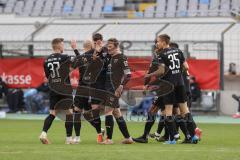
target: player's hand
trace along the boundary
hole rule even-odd
[[[121,97],[121,96],[123,89],[123,85],[121,85],[116,89],[115,94],[115,96],[120,97]]]
[[[95,45],[95,49],[98,53],[99,52],[102,50],[102,46],[98,44]]]
[[[77,43],[75,39],[72,39],[71,42],[71,48],[75,50],[76,48],[77,50]]]
[[[99,59],[99,56],[97,52],[95,51],[93,54],[93,58],[92,56],[93,60],[94,62],[98,57]]]

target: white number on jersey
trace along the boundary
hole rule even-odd
[[[169,67],[170,70],[179,69],[180,69],[180,61],[178,57],[177,58],[178,53],[176,53],[168,55],[168,59],[170,60],[171,64]]]
[[[50,76],[51,74],[51,78],[59,78],[60,76],[59,71],[60,67],[60,63],[58,62],[51,62],[53,63],[48,63],[48,68],[49,68],[51,72]]]

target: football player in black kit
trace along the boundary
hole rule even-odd
[[[93,49],[93,45],[91,40],[88,40],[84,41],[83,45],[84,53],[80,55],[79,51],[77,49],[77,44],[76,40],[72,40],[71,42],[71,46],[75,53],[75,54],[79,54],[78,55],[74,60],[72,67],[73,69],[78,68],[80,77],[79,78],[78,86],[86,86],[88,85],[83,82],[83,74],[84,74],[89,61],[90,61],[91,56],[89,51]],[[89,110],[91,109],[91,105],[89,99],[89,95],[88,97],[78,96],[74,96],[74,115],[73,124],[76,136],[74,137],[73,142],[74,144],[78,144],[80,141],[81,120],[81,113],[83,112],[83,108],[85,110]],[[90,121],[91,124],[94,122]]]
[[[105,86],[105,91],[114,94],[119,98],[120,98],[123,90],[124,85],[129,81],[131,77],[131,73],[126,56],[120,53],[118,40],[114,38],[112,38],[108,40],[107,46],[108,50],[108,54],[111,56],[107,67]],[[119,103],[117,102],[114,106],[108,107],[110,106],[106,106],[106,110],[105,114],[106,118],[105,123],[107,135],[107,137],[103,144],[113,144],[112,138],[113,126],[113,122],[114,123],[112,119],[108,119],[108,117],[114,115],[115,118],[120,130],[123,135],[125,139],[122,142],[122,144],[131,144],[134,142],[133,141],[129,134],[126,123],[121,113]]]
[[[151,77],[149,77],[145,78],[144,85],[144,90],[146,90],[152,85],[164,86],[165,89],[161,88],[159,89],[162,90],[162,93],[156,97],[152,104],[152,105],[149,110],[148,113],[147,119],[145,124],[144,131],[143,135],[137,138],[133,138],[134,141],[140,143],[148,143],[148,136],[152,127],[153,126],[156,119],[156,115],[159,110],[161,110],[161,113],[158,125],[158,132],[161,132],[165,125],[165,121],[164,110],[165,109],[163,101],[163,95],[170,91],[173,89],[171,84],[167,83],[165,82],[167,81],[162,81],[164,75],[162,75],[158,77],[157,78],[155,81],[151,82]],[[148,74],[153,72],[157,70],[158,68],[159,63],[158,60],[158,55],[161,50],[156,47],[157,43],[157,40],[155,40],[155,43],[154,56],[150,65],[148,72],[147,71]],[[155,137],[155,134],[151,134],[154,135]]]
[[[137,138],[133,138],[134,141],[140,143],[148,143],[148,136],[152,127],[154,124],[156,119],[156,115],[159,109],[164,110],[164,106],[163,101],[161,97],[157,97],[154,101],[148,112],[148,114],[144,129],[144,131],[143,135]],[[149,67],[148,74],[153,72],[157,70],[158,68],[158,59],[157,54],[159,53],[159,49],[156,47],[157,41],[158,40],[155,40],[154,53],[154,55],[151,63]],[[144,90],[147,90],[149,86],[151,79],[151,77],[147,77],[149,78],[145,78],[144,83]],[[160,123],[162,120],[164,124],[164,116],[162,116],[161,115],[159,123]],[[163,119],[161,118],[163,117]]]
[[[71,101],[71,87],[65,87],[67,88],[66,92],[64,91],[56,91],[53,86],[62,88],[62,85],[66,83],[70,86],[70,81],[69,76],[70,70],[70,66],[73,60],[73,57],[67,56],[69,55],[62,54],[64,50],[64,42],[63,38],[57,38],[52,40],[52,45],[53,53],[45,59],[44,66],[45,75],[48,79],[49,84],[50,88],[50,113],[46,119],[45,119],[41,135],[40,136],[40,141],[44,144],[48,144],[50,143],[47,137],[47,132],[51,126],[52,123],[55,118],[56,114],[58,110],[57,107],[59,107],[62,100],[70,99]],[[68,106],[68,110],[66,117],[65,125],[67,136],[66,143],[69,144],[71,139],[70,138],[72,135],[72,127],[73,123],[72,116],[70,109],[71,106]]]
[[[183,142],[181,143],[192,143],[192,142],[190,138],[191,137],[188,131],[184,117],[181,116],[181,112],[178,106],[176,105],[175,104],[174,110],[175,122],[176,126],[176,130],[175,137],[178,133],[179,130],[179,126],[185,136],[185,138]],[[183,70],[182,73],[183,78],[184,82],[187,99],[187,104],[190,109],[191,103],[191,98],[190,83],[189,79],[190,76],[187,70]],[[157,130],[158,131],[154,133],[149,135],[152,138],[154,138],[158,141],[162,142],[167,140],[169,136],[167,130],[165,126],[165,132],[164,136],[161,137],[161,132],[163,128],[165,125],[160,119]],[[202,134],[202,130],[198,128],[193,119],[193,123],[195,124],[195,134],[199,137],[199,141],[200,139]],[[172,42],[168,45],[172,48],[179,48],[179,47],[177,43]]]
[[[106,49],[103,45],[103,38],[101,34],[97,33],[96,33],[92,35],[93,44],[93,48],[87,51],[81,55],[77,56],[73,64],[73,68],[79,68],[80,76],[79,82],[79,86],[86,86],[90,88],[101,89],[99,90],[104,90],[104,85],[103,85],[105,81],[106,66],[107,63],[105,62],[107,53],[106,54]],[[88,91],[89,95],[87,96],[77,95],[74,100],[74,104],[76,108],[74,112],[78,112],[83,109],[85,110],[83,111],[90,111],[88,112],[84,112],[84,116],[96,130],[98,135],[97,136],[97,143],[102,143],[103,141],[103,132],[101,128],[101,122],[99,108],[101,101],[92,97],[90,91]],[[94,70],[90,69],[89,68],[90,65],[94,63],[97,58],[101,59],[101,60],[105,66],[102,67],[100,66],[98,71],[93,73]],[[72,49],[73,47],[75,53],[79,54],[79,53],[76,47],[76,42],[72,42]],[[80,120],[79,113],[75,122],[76,122],[77,129],[79,130],[79,118]],[[90,76],[93,77],[94,81],[90,80]]]
[[[174,86],[174,90],[163,98],[163,99],[165,106],[165,113],[166,117],[165,121],[168,132],[170,137],[168,141],[165,142],[165,144],[176,144],[176,142],[174,138],[174,126],[173,109],[173,105],[176,104],[178,105],[183,116],[187,123],[187,126],[190,133],[192,139],[192,143],[196,143],[198,142],[198,138],[195,134],[195,130],[192,116],[187,106],[186,97],[186,93],[182,75],[182,70],[188,70],[188,65],[183,55],[182,51],[176,48],[170,48],[169,45],[170,41],[170,37],[168,35],[164,34],[163,35],[159,35],[157,38],[157,47],[162,50],[159,55],[159,61],[160,65],[158,70],[152,73],[146,75],[146,77],[149,77],[163,74],[166,66],[169,69],[163,79],[169,82]]]

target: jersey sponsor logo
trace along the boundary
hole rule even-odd
[[[28,75],[15,75],[17,74],[13,75],[7,75],[4,71],[1,76],[3,81],[6,82],[6,83],[12,85],[10,84],[21,85],[30,85],[32,80],[32,79],[31,75],[27,74]]]

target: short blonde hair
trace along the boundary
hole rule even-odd
[[[52,48],[53,50],[58,49],[58,45],[65,40],[62,38],[55,38],[54,40],[53,38],[51,45],[52,43]]]

